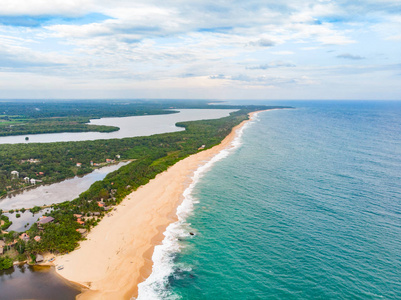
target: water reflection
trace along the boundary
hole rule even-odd
[[[104,179],[108,173],[112,172],[129,163],[130,162],[121,162],[115,165],[108,166],[94,170],[93,172],[82,177],[76,177],[62,181],[63,182],[40,186],[34,189],[26,190],[21,193],[9,196],[0,200],[0,209],[7,210],[13,209],[30,208],[37,206],[49,205],[66,201],[70,201],[76,198],[83,192],[89,189],[90,186],[96,181]]]
[[[31,135],[10,136],[0,137],[0,144],[33,143],[46,143],[55,142],[76,141],[108,139],[142,136],[147,136],[157,134],[185,130],[182,128],[174,126],[177,122],[207,119],[215,119],[224,117],[229,115],[229,113],[236,110],[218,109],[183,109],[178,113],[174,114],[124,117],[118,118],[104,118],[91,120],[89,124],[117,126],[121,130],[109,133],[91,132],[67,133],[39,134]],[[29,140],[25,140],[25,137],[29,137]]]
[[[16,299],[37,299],[44,300],[51,299],[70,300],[74,299],[80,292],[79,288],[59,277],[55,272],[53,268],[48,267],[21,265],[5,270],[0,271],[0,299],[7,299],[11,300]]]

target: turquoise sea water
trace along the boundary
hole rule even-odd
[[[290,104],[298,108],[293,110],[278,110],[259,113],[254,121],[247,124],[234,149],[222,154],[196,174],[193,185],[186,191],[185,200],[178,213],[180,221],[167,229],[165,243],[156,250],[153,258],[155,265],[151,277],[139,287],[139,299],[399,299],[401,295],[401,102],[298,102]]]

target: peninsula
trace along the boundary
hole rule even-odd
[[[164,237],[163,233],[169,224],[176,221],[176,211],[183,198],[183,192],[190,183],[194,171],[224,149],[229,148],[238,131],[248,121],[243,121],[242,123],[234,127],[221,143],[207,150],[196,153],[178,162],[140,188],[125,197],[121,203],[89,233],[86,240],[81,242],[79,248],[71,253],[56,258],[55,263],[63,266],[63,269],[56,271],[62,276],[87,288],[77,299],[129,299],[137,296],[137,285],[149,276],[152,270],[152,255],[155,246],[161,243]]]

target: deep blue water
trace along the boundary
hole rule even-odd
[[[164,282],[152,283],[161,299],[399,299],[401,295],[401,102],[294,102],[295,109],[262,112],[244,129],[240,145],[226,157],[214,163],[212,168],[198,181],[191,193],[194,206],[185,222],[181,222],[180,242],[166,257],[172,267]]]

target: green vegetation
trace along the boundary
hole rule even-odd
[[[6,256],[0,256],[0,270],[2,270],[10,268],[13,266],[13,260]]]
[[[89,131],[108,132],[119,130],[119,127],[92,125],[87,124],[91,119],[105,117],[116,117],[145,115],[166,114],[175,113],[175,111],[167,110],[164,108],[149,102],[138,103],[100,102],[89,101],[87,102],[77,102],[73,101],[69,102],[56,102],[0,102],[0,132],[0,136],[19,135],[46,133],[69,132],[85,132]]]
[[[1,228],[0,232],[2,230],[6,230],[8,228],[12,225],[12,223],[7,216],[3,215],[1,211],[0,212],[0,221],[1,223],[0,230]]]
[[[18,170],[21,178],[26,176],[31,178],[39,176],[44,183],[56,182],[76,174],[84,174],[92,171],[94,167],[91,163],[103,163],[108,159],[115,159],[119,157],[125,160],[133,160],[129,164],[107,175],[104,180],[96,182],[75,200],[54,205],[47,215],[53,217],[55,221],[40,225],[35,222],[27,232],[30,237],[29,241],[18,240],[18,244],[13,247],[17,249],[19,258],[26,257],[47,251],[63,253],[71,251],[75,249],[85,230],[90,231],[113,206],[119,204],[124,197],[178,161],[199,151],[199,146],[206,145],[205,150],[218,144],[231,132],[232,128],[248,118],[248,113],[252,111],[270,108],[268,107],[250,107],[233,113],[228,117],[215,120],[207,120],[179,123],[178,126],[185,127],[185,131],[142,137],[108,140],[36,144],[0,145],[0,190],[6,191],[10,186],[15,189],[25,184],[21,179],[12,179],[10,174],[12,170]],[[12,241],[16,234],[11,232],[2,236],[8,241]],[[41,207],[30,209],[32,213],[38,212]],[[75,165],[79,162],[83,165],[79,168]],[[41,238],[37,242],[33,237]]]

